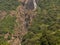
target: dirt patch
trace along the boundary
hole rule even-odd
[[[16,16],[17,12],[13,10],[9,12],[9,15],[12,16]]]
[[[0,20],[4,19],[4,18],[7,14],[7,12],[5,11],[0,11]]]

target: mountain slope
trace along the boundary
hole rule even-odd
[[[60,45],[60,0],[0,0],[0,45]]]
[[[10,0],[8,1],[8,0],[6,0],[4,1],[2,0],[0,1],[1,3],[0,5],[1,5],[0,10],[1,11],[0,16],[1,16],[1,20],[0,20],[0,36],[2,38],[3,37],[3,41],[2,40],[0,40],[2,42],[0,43],[1,45],[20,45],[21,44],[21,42],[24,35],[27,34],[28,31],[28,28],[31,25],[32,20],[35,14],[35,12],[33,11],[34,8],[33,9],[31,9],[31,6],[33,6],[31,5],[31,2],[34,3],[31,0],[28,0],[28,2],[26,0],[27,4],[25,4],[25,2],[22,2],[22,3],[16,0]],[[24,3],[24,5],[22,3]],[[30,4],[30,7],[29,7]],[[2,7],[3,6],[3,8]],[[4,41],[6,41],[4,42]],[[6,43],[5,43],[6,42]]]

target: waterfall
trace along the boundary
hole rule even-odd
[[[33,1],[34,5],[34,9],[38,8],[37,7],[36,1],[34,0]]]

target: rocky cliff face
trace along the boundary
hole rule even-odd
[[[29,11],[29,12],[25,10],[25,12],[23,9],[19,8],[18,12],[17,18],[16,21],[18,24],[15,28],[15,34],[12,36],[18,38],[20,41],[19,45],[20,44],[24,35],[27,34],[28,30],[28,28],[31,24],[33,18],[35,14],[34,12]],[[19,10],[22,10],[24,12],[20,12]]]
[[[21,42],[24,35],[27,34],[28,30],[28,28],[31,24],[32,20],[36,14],[34,10],[33,12],[34,9],[33,4],[33,0],[19,0],[22,2],[20,6],[17,7],[16,12],[16,21],[17,25],[15,25],[14,35],[13,33],[12,35],[12,39],[10,41],[11,45],[21,45]],[[24,2],[24,6],[23,4]],[[8,40],[8,42],[9,42],[9,41]],[[13,42],[13,43],[12,44],[12,42]]]
[[[29,9],[32,10],[37,8],[37,6],[38,0],[19,0],[25,7],[25,8],[29,10]]]

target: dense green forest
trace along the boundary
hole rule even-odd
[[[21,43],[23,44],[21,45],[60,45],[60,0],[39,0],[38,4],[36,5],[38,5],[37,10],[36,9],[37,14],[34,18],[32,22],[31,26],[28,27],[28,32],[23,38]],[[14,27],[16,23],[16,15],[12,16],[9,14],[9,11],[13,10],[17,10],[15,9],[19,6],[17,5],[20,5],[20,2],[16,0],[0,0],[0,11],[6,11],[7,13],[3,20],[0,19],[0,45],[10,45],[7,41],[11,39],[11,34],[15,33],[14,32]],[[8,37],[8,39],[5,39],[4,36],[7,32],[8,33],[10,34]]]
[[[0,10],[4,10],[7,11],[11,10],[15,10],[20,3],[21,2],[19,2],[16,0],[0,0]]]
[[[28,30],[28,34],[23,37],[22,45],[60,45],[60,0],[39,0],[38,6],[37,13],[36,17],[34,18],[31,26],[29,26]]]

